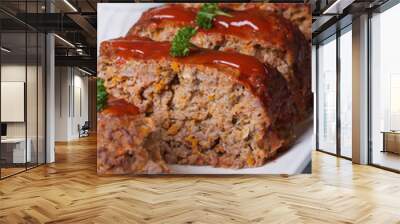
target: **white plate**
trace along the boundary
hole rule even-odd
[[[302,172],[311,161],[312,139],[313,130],[312,127],[312,121],[307,121],[303,126],[302,135],[298,138],[296,142],[290,149],[283,153],[273,160],[269,161],[266,165],[257,168],[235,169],[215,168],[208,166],[169,165],[172,174],[297,174]],[[153,3],[99,3],[98,5],[97,38],[98,44],[105,40],[121,37],[125,35],[131,27],[140,17],[142,13],[149,8],[158,6],[163,4]]]
[[[136,22],[144,11],[150,8],[158,6],[163,4],[157,3],[97,3],[97,48],[102,41],[120,37],[125,36],[129,30]]]

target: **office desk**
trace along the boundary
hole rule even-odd
[[[385,131],[381,132],[383,135],[383,148],[382,152],[390,152],[398,154],[400,154],[400,132],[398,131]]]
[[[16,164],[20,163],[31,162],[31,148],[32,142],[30,138],[27,138],[27,140],[25,143],[25,138],[7,138],[5,139],[1,139],[1,155],[2,159],[6,161],[6,163],[12,163]],[[26,149],[26,154],[25,151],[25,146],[26,142],[28,143]]]

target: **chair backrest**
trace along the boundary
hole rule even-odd
[[[89,129],[90,127],[90,125],[89,121],[85,121],[84,126],[83,124],[82,128]]]

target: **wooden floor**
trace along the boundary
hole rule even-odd
[[[21,168],[1,168],[1,173],[2,177],[6,177],[17,173],[21,172],[25,170],[25,167]]]
[[[113,177],[97,177],[96,172],[96,160],[95,137],[67,144],[57,144],[56,164],[40,167],[4,180],[0,181],[0,223],[184,223],[366,223],[400,223],[400,175],[372,167],[353,165],[348,161],[318,152],[313,153],[313,175],[281,176],[171,176],[136,177],[123,176]]]
[[[400,170],[400,155],[398,154],[393,153],[389,152],[382,152],[379,150],[374,150],[373,157],[373,161],[375,164],[391,168],[396,170]]]

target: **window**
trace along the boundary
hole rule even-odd
[[[320,44],[318,50],[318,97],[318,143],[317,147],[320,150],[332,153],[336,153],[336,116],[336,43],[336,36],[333,36],[324,43]]]
[[[400,6],[399,4],[381,13],[373,15],[371,19],[371,54],[371,78],[370,117],[371,123],[370,128],[370,135],[372,143],[372,147],[370,153],[370,157],[372,164],[396,170],[400,170],[400,60],[399,58],[400,46],[399,42],[400,38],[400,31],[396,28],[400,19]]]
[[[340,39],[340,104],[340,152],[341,156],[352,158],[352,34],[351,25],[343,30]]]
[[[352,26],[350,25],[340,31],[340,36],[334,35],[319,44],[317,53],[318,75],[317,97],[318,133],[317,146],[319,150],[334,154],[347,158],[352,158]]]
[[[0,88],[1,92],[0,103],[2,137],[0,147],[0,178],[4,178],[11,175],[18,173],[45,163],[45,60],[46,56],[45,51],[45,34],[31,27],[7,14],[0,12],[0,16],[3,21],[0,25],[0,45],[1,49],[0,66]],[[1,2],[0,6],[19,6],[10,8],[16,9],[21,17],[26,13],[36,13],[41,12],[44,1],[25,2]]]

